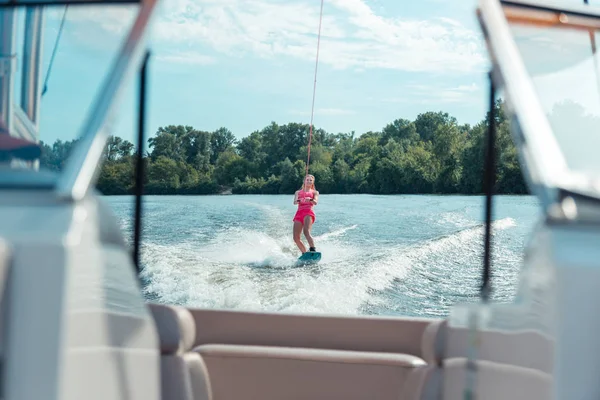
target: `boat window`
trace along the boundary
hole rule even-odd
[[[139,5],[116,4],[112,5],[47,5],[41,26],[34,14],[36,8],[17,7],[2,9],[14,13],[13,27],[4,26],[3,35],[14,35],[13,48],[8,53],[15,54],[12,71],[12,84],[0,85],[0,92],[5,89],[11,94],[13,106],[6,117],[0,109],[0,125],[2,132],[0,147],[0,186],[28,185],[52,185],[56,178],[53,174],[60,174],[80,137],[89,115],[139,10]],[[134,92],[135,80],[131,80],[123,90],[124,96],[115,116],[116,120],[112,127],[120,132],[120,136],[130,136],[134,129]],[[35,64],[35,44],[41,37],[39,65]],[[35,33],[42,26],[40,38]],[[41,96],[36,100],[36,89]],[[134,151],[131,144],[128,151]]]
[[[518,17],[507,12],[510,28],[527,71],[530,75],[544,111],[547,116],[557,142],[565,158],[568,168],[575,172],[597,176],[600,172],[600,158],[597,153],[600,146],[600,133],[598,129],[600,121],[600,73],[598,55],[593,51],[599,38],[596,29],[583,29],[581,25],[562,24],[559,20],[582,22],[571,17],[548,12],[531,13],[525,17],[522,12]],[[600,27],[600,18],[596,23]]]

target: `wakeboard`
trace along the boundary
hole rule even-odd
[[[309,251],[302,254],[298,259],[296,263],[297,266],[316,264],[320,261],[321,257],[321,253],[319,252],[313,252]]]

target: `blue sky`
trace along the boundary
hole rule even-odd
[[[163,3],[153,26],[151,43],[153,54],[150,71],[148,136],[153,136],[158,127],[170,124],[185,124],[204,130],[214,130],[224,125],[240,138],[271,123],[309,122],[320,0],[168,0]],[[474,0],[325,0],[314,125],[332,132],[363,132],[380,129],[396,118],[414,119],[420,112],[446,110],[462,123],[476,123],[483,118],[487,103],[487,56],[476,21]],[[93,99],[134,16],[136,10],[122,6],[103,7],[70,7],[46,93],[42,101],[41,139],[48,143],[57,139],[70,140],[77,136]],[[135,122],[137,83],[135,78],[128,86],[120,105],[115,134],[132,141],[135,134]],[[48,11],[45,28],[44,77],[63,11],[61,6]]]

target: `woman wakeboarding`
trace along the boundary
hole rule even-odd
[[[309,244],[309,252],[316,252],[316,250],[313,237],[311,235],[311,228],[317,218],[312,208],[318,203],[319,192],[315,188],[314,184],[315,180],[314,176],[309,174],[305,177],[303,187],[295,192],[293,204],[298,205],[298,209],[293,219],[293,235],[294,241],[302,253],[306,253],[306,248],[300,237],[302,230]]]

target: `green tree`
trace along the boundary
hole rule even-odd
[[[210,140],[211,144],[211,157],[210,162],[214,164],[219,156],[221,154],[227,150],[234,147],[236,143],[236,139],[232,132],[226,128],[222,127],[212,133]]]
[[[148,169],[149,185],[148,185],[151,189],[165,194],[171,191],[178,189],[180,185],[180,180],[178,162],[165,156],[161,155],[151,162]]]
[[[378,131],[368,131],[359,136],[354,132],[333,134],[315,127],[312,138],[309,172],[315,175],[317,188],[323,193],[455,193],[478,194],[483,192],[483,173],[486,139],[489,121],[487,115],[475,125],[460,124],[446,112],[429,112],[420,113],[413,121],[398,117]],[[220,193],[229,189],[234,193],[291,194],[300,187],[305,173],[309,128],[307,124],[293,122],[282,125],[273,122],[262,129],[252,132],[238,141],[225,126],[211,133],[184,125],[170,125],[158,128],[154,136],[148,139],[150,153],[144,157],[146,194],[201,194]],[[520,168],[518,153],[513,143],[503,103],[497,100],[494,111],[497,136],[497,193],[528,193]],[[104,194],[123,194],[132,192],[134,167],[133,144],[118,137],[109,137],[97,186]],[[559,131],[570,131],[569,121],[576,121],[587,129],[597,122],[575,104],[564,103],[556,106],[550,116],[552,126]],[[42,142],[41,168],[60,172],[77,141],[56,141],[51,145]]]
[[[453,125],[457,124],[456,119],[447,113],[439,111],[441,112],[426,112],[418,115],[414,123],[418,134],[423,141],[433,141],[435,133],[440,126],[447,125]]]

